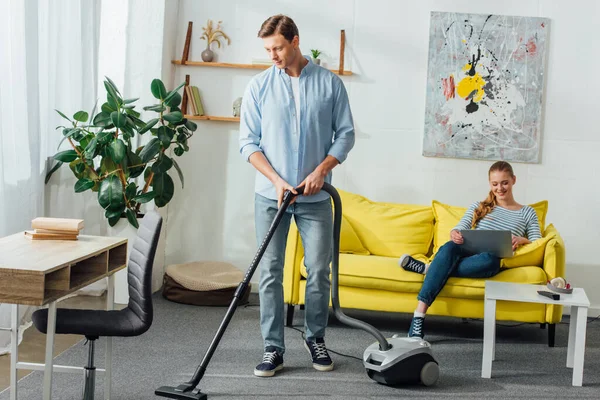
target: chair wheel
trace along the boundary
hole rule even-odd
[[[432,361],[428,361],[422,368],[420,374],[420,379],[423,385],[427,386],[431,386],[435,384],[439,377],[439,368],[438,364]]]

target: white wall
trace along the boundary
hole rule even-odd
[[[595,23],[600,15],[600,6],[593,0],[575,0],[567,2],[556,0],[468,1],[464,0],[403,2],[381,0],[329,1],[237,1],[203,2],[180,0],[174,58],[181,58],[188,20],[194,21],[190,60],[199,60],[206,43],[198,38],[207,19],[222,20],[224,30],[232,39],[232,45],[219,49],[213,45],[218,61],[248,63],[254,58],[265,58],[265,52],[256,34],[262,22],[270,15],[284,13],[292,17],[299,27],[303,53],[316,46],[324,50],[326,64],[335,69],[338,62],[340,29],[346,29],[346,67],[356,74],[343,78],[349,94],[357,131],[356,144],[347,161],[334,171],[334,186],[383,201],[428,204],[435,199],[455,205],[465,206],[487,194],[487,169],[492,162],[422,157],[426,75],[428,54],[429,15],[431,11],[464,12],[546,17],[551,19],[541,163],[537,164],[513,164],[517,176],[516,197],[522,204],[549,199],[548,223],[554,223],[564,238],[567,249],[567,279],[585,288],[593,304],[600,308],[600,265],[593,246],[600,241],[600,215],[595,204],[600,192],[593,179],[600,166],[599,112],[595,109],[600,83],[593,73],[600,61]],[[168,211],[167,264],[197,260],[226,260],[245,270],[253,257],[256,247],[253,217],[253,169],[238,153],[237,124],[199,121],[199,128],[191,142],[191,151],[179,159],[186,181],[185,190],[178,189]],[[175,82],[181,82],[187,73],[202,92],[206,114],[231,116],[231,103],[240,95],[255,72],[250,70],[215,68],[173,67]]]

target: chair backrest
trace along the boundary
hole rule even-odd
[[[140,320],[146,329],[151,325],[153,317],[152,294],[152,272],[155,255],[158,244],[162,223],[162,217],[155,211],[149,211],[142,219],[139,224],[137,235],[131,248],[128,263],[129,302],[128,307]]]

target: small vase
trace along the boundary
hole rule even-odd
[[[312,58],[313,63],[317,65],[320,65],[321,60],[317,58]]]
[[[201,57],[204,62],[212,62],[214,57],[214,53],[207,45],[207,48],[201,53]]]

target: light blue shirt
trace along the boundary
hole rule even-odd
[[[346,90],[341,79],[330,71],[314,64],[310,60],[302,70],[299,79],[300,105],[300,132],[297,131],[296,109],[291,80],[285,71],[274,66],[255,76],[249,84],[243,96],[240,123],[240,152],[247,161],[252,153],[261,151],[279,176],[294,187],[298,185],[323,162],[327,155],[333,156],[342,164],[355,143],[355,135],[352,115]],[[277,199],[275,187],[265,176],[257,172],[255,183],[255,192],[270,199]],[[329,196],[325,191],[312,196],[300,196],[297,202],[314,202],[326,200]],[[331,184],[331,172],[324,180]]]

